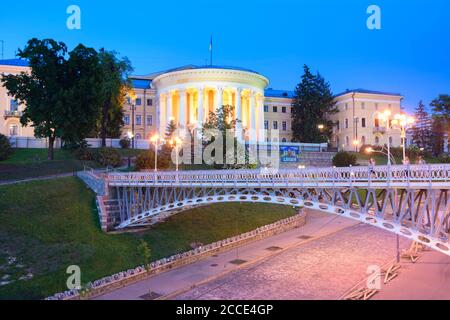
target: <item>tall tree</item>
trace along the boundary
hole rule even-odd
[[[97,52],[93,49],[80,45],[70,52],[67,59],[67,48],[65,44],[51,39],[40,40],[36,38],[29,40],[25,48],[19,51],[18,56],[29,61],[31,70],[28,74],[24,72],[18,75],[2,75],[2,80],[10,95],[26,106],[21,119],[22,125],[30,124],[34,127],[35,137],[48,139],[48,159],[52,160],[54,156],[54,143],[57,137],[69,142],[78,142],[84,139],[93,128],[98,116],[99,104],[98,85],[101,79]]]
[[[428,151],[432,150],[431,149],[432,127],[432,122],[429,114],[426,110],[425,106],[422,101],[420,101],[414,113],[416,122],[412,129],[413,139],[414,144],[419,148],[423,148]]]
[[[50,39],[40,40],[34,38],[28,41],[27,45],[23,50],[19,49],[18,56],[28,60],[31,70],[29,74],[23,73],[16,75],[2,75],[3,86],[8,90],[9,94],[21,103],[26,105],[20,120],[22,125],[26,125],[31,123],[34,128],[34,133],[37,138],[48,138],[48,159],[52,161],[53,157],[54,142],[57,137],[61,137],[62,131],[62,127],[67,120],[63,111],[67,108],[64,103],[64,90],[61,89],[61,84],[65,83],[65,56],[67,52],[67,48],[64,43],[55,41]]]
[[[444,121],[441,117],[438,117],[434,116],[432,120],[432,133],[433,139],[431,139],[431,148],[432,152],[435,157],[439,156],[443,153],[444,149],[444,137],[447,131],[445,122]]]
[[[97,126],[97,132],[102,142],[102,146],[106,148],[106,137],[115,138],[120,137],[121,131],[124,124],[123,119],[123,106],[125,102],[127,92],[130,86],[129,75],[132,71],[131,63],[126,57],[121,59],[117,57],[117,53],[113,51],[107,51],[102,48],[99,53],[99,61],[102,74],[102,78],[100,84],[99,94],[101,98],[101,111]]]
[[[441,94],[438,98],[434,99],[431,103],[431,105],[433,108],[433,116],[441,120],[440,126],[444,126],[444,130],[446,131],[442,133],[446,136],[448,142],[450,143],[450,133],[449,135],[450,129],[450,95],[446,94]]]
[[[314,76],[307,65],[304,65],[304,74],[302,75],[301,82],[297,85],[292,103],[293,110],[292,119],[293,141],[297,142],[318,143],[326,142],[331,138],[333,123],[329,120],[327,116],[338,111],[335,105],[334,98],[329,83],[318,73]],[[324,129],[318,128],[322,124]]]

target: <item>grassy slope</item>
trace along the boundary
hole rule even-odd
[[[0,298],[34,299],[41,298],[65,289],[66,278],[65,269],[70,265],[80,265],[82,272],[82,281],[87,282],[141,264],[136,248],[141,238],[149,242],[152,252],[152,259],[156,259],[189,249],[192,242],[208,243],[247,231],[294,214],[293,208],[258,204],[224,204],[195,209],[178,215],[146,232],[136,234],[106,235],[99,230],[94,207],[94,195],[75,177],[41,182],[34,182],[4,187],[0,187],[0,261],[4,265],[8,256],[18,257],[17,263],[25,265],[23,269],[8,270],[0,269],[0,280],[7,272],[17,278],[31,270],[35,277],[29,281],[17,281],[12,284],[0,287]]]
[[[0,180],[8,180],[23,179],[56,174],[67,173],[82,170],[85,164],[89,166],[96,166],[92,161],[84,162],[75,159],[70,151],[57,149],[55,152],[55,161],[47,161],[47,149],[14,149],[13,154],[6,160],[0,162]]]

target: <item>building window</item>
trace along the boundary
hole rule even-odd
[[[292,106],[291,108],[291,112],[293,115],[294,111],[294,108]]]
[[[136,101],[136,106],[138,106],[142,105],[142,99],[141,98],[137,98]]]
[[[392,146],[393,142],[393,138],[391,137],[389,137],[389,142]]]
[[[278,121],[273,121],[273,128],[274,130],[278,130]]]
[[[365,104],[363,101],[361,104],[361,109],[364,110],[365,110]]]
[[[347,117],[345,120],[345,129],[348,129],[349,127],[349,123]]]
[[[366,145],[366,140],[365,136],[362,136],[361,140],[361,144],[362,146]]]
[[[282,113],[286,113],[287,109],[286,111],[286,107],[282,107]]]
[[[146,118],[147,124],[147,126],[153,126],[153,119],[152,115],[147,115],[147,120]]]
[[[375,127],[378,128],[380,127],[380,121],[378,117],[376,117],[374,123]]]
[[[136,125],[141,125],[142,123],[142,119],[141,115],[137,115],[136,118]]]
[[[264,105],[264,112],[269,112],[269,106],[268,105]]]
[[[126,125],[130,125],[130,117],[127,113],[125,116],[124,114],[124,124]]]
[[[362,118],[361,121],[362,128],[366,128],[366,118]]]
[[[380,141],[379,137],[377,135],[375,138],[375,144],[378,145],[379,145]]]
[[[274,106],[273,108],[273,112],[276,113],[278,112],[278,110],[277,106]]]
[[[348,110],[348,103],[345,103],[345,110]]]
[[[283,143],[286,143],[287,141],[286,137],[285,139],[284,137],[282,140]]]
[[[18,102],[15,100],[11,100],[10,103],[10,111],[13,112],[17,112],[18,110]]]
[[[141,134],[137,133],[135,137],[137,139],[135,140],[140,140],[141,138]]]
[[[149,106],[153,106],[153,99],[147,99],[147,105]]]
[[[282,129],[283,131],[287,131],[287,123],[288,122],[284,121],[282,123]]]
[[[347,135],[345,138],[345,143],[347,147],[350,145],[349,137]]]
[[[18,131],[19,129],[18,125],[14,124],[12,125],[10,125],[9,130],[9,135],[12,136],[16,136],[18,135]]]
[[[267,121],[264,121],[264,128],[265,130],[269,130],[269,121],[265,120]]]

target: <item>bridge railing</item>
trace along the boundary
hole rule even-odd
[[[437,165],[413,165],[391,166],[360,167],[340,168],[328,168],[285,170],[279,170],[274,172],[259,170],[234,170],[166,172],[108,173],[108,182],[117,184],[150,183],[157,185],[160,184],[196,184],[257,183],[263,184],[272,183],[319,183],[323,182],[332,183],[337,183],[341,182],[349,183],[366,182],[370,183],[381,182],[389,183],[402,182],[427,182],[431,183],[436,182],[450,182],[450,165],[442,164]]]

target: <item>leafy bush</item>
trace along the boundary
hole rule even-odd
[[[131,143],[130,139],[126,138],[122,138],[119,142],[119,146],[120,145],[122,149],[129,149],[131,145]]]
[[[91,150],[87,148],[77,148],[73,153],[76,159],[80,160],[87,161],[93,160],[94,156]]]
[[[138,171],[143,170],[147,170],[154,169],[155,163],[155,156],[154,151],[150,150],[145,152],[141,153],[137,156],[135,164]],[[158,153],[158,161],[157,163],[158,169],[169,169],[171,162],[171,154],[169,151],[170,149],[164,146],[162,151]]]
[[[333,165],[337,167],[344,167],[355,166],[357,163],[357,159],[356,155],[343,151],[341,151],[335,155],[332,161],[333,161]]]
[[[12,150],[11,145],[8,138],[4,135],[0,134],[0,161],[5,160],[12,154]]]
[[[97,153],[95,159],[99,164],[106,167],[107,166],[117,167],[121,165],[122,161],[122,157],[118,151],[112,148],[102,148],[97,151]]]
[[[439,159],[439,163],[446,164],[450,163],[450,156],[446,155],[442,155],[437,159]]]

